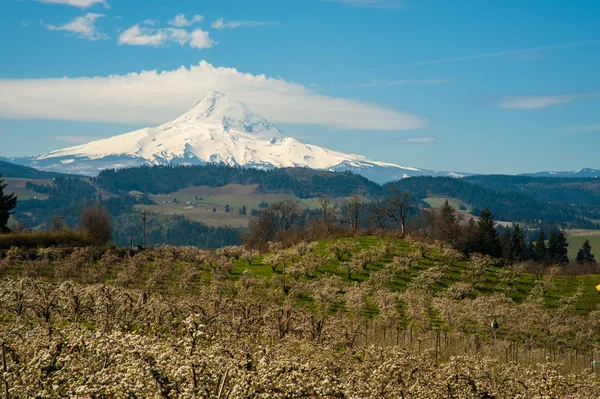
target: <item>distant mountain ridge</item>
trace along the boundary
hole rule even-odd
[[[573,171],[545,171],[532,173],[520,174],[523,176],[538,177],[577,178],[596,178],[600,177],[600,170],[593,169],[589,168],[584,168]]]
[[[161,165],[176,164],[199,165],[211,163],[265,169],[288,167],[301,167],[330,171],[352,171],[380,183],[412,176],[443,176],[462,177],[467,174],[428,170],[369,160],[363,156],[344,153],[301,142],[284,134],[274,125],[249,110],[244,103],[232,99],[222,93],[210,92],[187,112],[176,119],[154,128],[145,128],[109,138],[36,156],[12,159],[13,162],[48,171],[94,175],[105,169],[134,167],[144,165]]]
[[[64,174],[49,172],[42,171],[29,167],[8,162],[0,158],[0,175],[6,178],[15,178],[38,179],[50,179],[59,177],[64,176]]]

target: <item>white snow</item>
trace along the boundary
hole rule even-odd
[[[164,164],[185,159],[203,162],[220,162],[230,165],[269,165],[273,167],[304,167],[316,169],[327,169],[335,167],[343,163],[347,166],[360,168],[376,166],[403,169],[409,171],[419,171],[419,169],[382,162],[372,161],[360,155],[348,154],[330,150],[314,145],[306,144],[284,134],[274,125],[248,110],[245,104],[234,100],[221,93],[210,92],[190,110],[176,119],[154,128],[146,128],[105,139],[48,153],[36,158],[36,161],[67,157],[84,158],[95,160],[113,156],[121,156],[142,158],[151,164]],[[61,163],[74,163],[75,159],[70,159]]]

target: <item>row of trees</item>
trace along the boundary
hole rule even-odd
[[[409,192],[402,192],[392,189],[387,196],[375,201],[365,202],[360,196],[352,196],[341,205],[335,204],[327,197],[319,197],[320,209],[317,211],[301,210],[297,202],[291,200],[276,202],[261,210],[258,219],[251,222],[249,231],[245,237],[245,242],[252,247],[264,248],[269,241],[284,241],[299,237],[306,237],[306,230],[313,232],[319,230],[321,234],[330,234],[346,230],[356,231],[362,228],[374,229],[382,233],[386,231],[396,231],[399,236],[403,237],[407,234],[427,240],[441,241],[466,254],[479,253],[497,258],[502,258],[506,264],[533,261],[549,264],[563,264],[569,261],[567,253],[568,245],[564,232],[553,230],[547,240],[544,231],[540,230],[535,243],[526,239],[526,231],[518,224],[504,230],[502,235],[498,235],[496,219],[488,208],[484,208],[477,219],[459,212],[446,200],[440,209],[419,209],[416,199]],[[589,241],[586,241],[580,250],[576,260],[581,263],[595,262]]]

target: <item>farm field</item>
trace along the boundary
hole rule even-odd
[[[446,200],[448,200],[450,206],[451,206],[457,210],[462,210],[471,211],[472,207],[467,204],[459,199],[455,198],[435,197],[430,197],[423,200],[427,203],[433,208],[438,209],[442,207]]]
[[[590,367],[598,357],[597,323],[600,298],[594,288],[600,276],[561,276],[549,271],[536,276],[517,268],[499,267],[489,258],[478,256],[467,259],[445,247],[407,240],[362,236],[301,243],[286,249],[274,243],[265,255],[239,247],[228,247],[212,252],[186,247],[161,247],[153,251],[133,252],[111,248],[49,248],[22,252],[16,248],[0,254],[0,332],[6,360],[5,385],[12,398],[78,396],[83,393],[116,397],[221,397],[220,391],[230,398],[269,397],[276,391],[280,397],[443,398],[462,398],[597,397],[600,379]],[[498,322],[498,329],[490,329],[491,320]]]
[[[184,215],[192,220],[202,222],[210,226],[246,227],[253,218],[250,214],[252,209],[258,209],[261,202],[271,203],[284,200],[294,200],[299,202],[300,208],[317,208],[319,204],[317,198],[305,199],[299,199],[291,194],[255,194],[256,185],[245,185],[231,184],[223,187],[200,186],[186,188],[168,195],[149,195],[156,205],[136,205],[135,209],[145,209],[151,212],[161,213],[167,215]],[[246,205],[246,215],[240,214],[239,210]],[[225,212],[225,208],[228,204],[231,212]],[[136,196],[141,193],[129,193]]]
[[[600,231],[596,232],[588,230],[586,234],[578,235],[574,235],[568,234],[566,238],[569,244],[568,249],[568,255],[570,259],[575,259],[579,250],[586,239],[591,243],[592,251],[597,261],[600,260]]]
[[[247,227],[250,222],[253,218],[252,216],[229,212],[225,212],[224,208],[220,208],[213,213],[213,208],[206,206],[198,206],[194,207],[185,203],[173,204],[167,204],[161,203],[158,205],[135,205],[133,209],[140,210],[144,209],[152,213],[158,213],[166,215],[182,215],[194,221],[201,222],[209,226]]]
[[[44,180],[35,179],[15,178],[4,178],[5,182],[7,185],[5,191],[9,192],[13,192],[17,195],[20,200],[24,200],[36,198],[39,199],[47,199],[49,195],[38,193],[34,191],[26,188],[26,183],[31,182],[37,184],[43,184],[52,185],[52,179]]]

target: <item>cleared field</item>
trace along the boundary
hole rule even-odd
[[[568,235],[567,240],[569,244],[568,251],[568,255],[570,259],[576,258],[577,254],[583,243],[587,239],[591,243],[592,251],[597,261],[600,261],[600,235],[593,231],[593,233],[588,235]]]
[[[49,195],[37,193],[34,191],[26,188],[26,183],[31,182],[37,184],[43,184],[52,185],[54,181],[50,180],[27,179],[21,178],[8,178],[4,179],[7,186],[4,191],[9,193],[13,192],[17,195],[20,200],[24,200],[36,198],[39,199],[47,199]]]
[[[423,200],[427,203],[434,209],[438,209],[442,207],[446,200],[449,202],[449,205],[458,210],[462,207],[468,211],[472,209],[469,205],[462,201],[456,198],[434,197],[430,197]]]
[[[247,227],[253,217],[249,216],[230,212],[228,213],[222,209],[213,212],[211,207],[192,207],[186,204],[165,204],[161,203],[160,205],[135,205],[134,208],[138,210],[144,209],[152,213],[159,213],[167,215],[182,215],[192,220],[201,222],[211,226]]]
[[[249,209],[257,209],[260,203],[264,201],[269,203],[284,200],[298,200],[301,207],[316,208],[319,206],[316,198],[308,199],[299,199],[291,194],[256,194],[254,191],[258,185],[247,185],[231,184],[226,186],[218,187],[203,186],[189,187],[165,196],[151,196],[158,202],[176,199],[182,203],[190,202],[195,205],[222,208],[228,205],[234,209],[238,209],[245,205]]]

